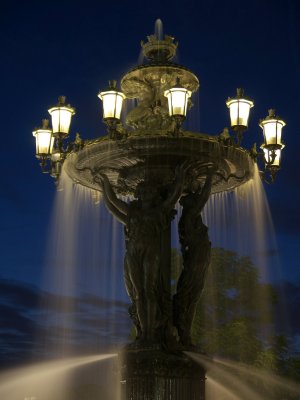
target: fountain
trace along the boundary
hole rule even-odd
[[[124,276],[126,289],[131,302],[129,313],[136,332],[136,339],[119,352],[123,398],[127,400],[161,400],[165,399],[180,400],[205,399],[205,366],[189,356],[187,352],[199,352],[191,341],[191,328],[196,306],[204,286],[206,273],[210,262],[211,247],[207,226],[203,223],[201,214],[211,195],[235,190],[253,178],[256,168],[255,160],[263,155],[266,169],[261,177],[273,181],[280,166],[281,132],[284,123],[271,109],[268,117],[260,123],[265,133],[264,153],[257,153],[255,145],[250,152],[240,146],[243,134],[247,128],[249,112],[254,103],[245,96],[242,89],[238,89],[236,98],[228,99],[227,104],[231,114],[231,123],[235,136],[231,136],[226,127],[220,135],[215,136],[183,130],[182,126],[188,109],[192,106],[191,95],[198,90],[199,81],[195,74],[187,68],[172,62],[178,45],[171,36],[163,35],[160,21],[157,31],[141,44],[144,56],[149,61],[132,69],[121,80],[122,93],[116,89],[116,82],[111,81],[108,90],[99,93],[104,109],[103,117],[108,129],[108,135],[84,142],[79,136],[64,150],[63,141],[67,135],[74,109],[61,98],[58,105],[48,110],[52,117],[52,132],[45,121],[43,128],[33,132],[37,140],[37,155],[40,159],[43,170],[47,172],[47,165],[50,159],[49,173],[58,180],[63,166],[64,173],[77,185],[87,188],[103,200],[109,212],[124,226],[125,238]],[[183,269],[178,280],[175,295],[171,294],[171,228],[176,213],[175,206],[179,203],[182,210],[178,225],[178,231],[183,263]],[[136,100],[136,106],[127,113],[126,126],[120,122],[121,107],[125,97]]]

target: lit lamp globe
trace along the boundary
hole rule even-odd
[[[48,111],[51,116],[52,120],[52,127],[54,136],[61,136],[65,137],[68,135],[72,117],[75,113],[75,109],[70,105],[65,103],[66,97],[61,95],[58,100],[58,104],[49,109]]]
[[[237,93],[235,98],[228,98],[226,104],[230,111],[231,126],[233,130],[238,131],[243,131],[247,130],[248,126],[248,122],[250,110],[254,105],[253,101],[248,98],[244,95],[244,90],[241,88],[237,88]]]
[[[259,126],[263,129],[264,141],[264,148],[273,149],[281,149],[284,147],[281,140],[283,127],[286,125],[282,119],[277,116],[274,109],[268,109],[268,116],[263,120],[261,120]]]
[[[124,94],[116,89],[116,82],[117,81],[113,80],[109,82],[109,88],[105,91],[99,92],[98,97],[102,100],[103,106],[103,120],[106,122],[112,121],[116,121],[120,120],[122,108],[123,101],[126,97]]]
[[[36,142],[36,157],[45,159],[51,157],[54,142],[54,138],[52,134],[52,130],[50,129],[49,128],[49,120],[45,119],[42,122],[42,127],[35,130],[32,133],[35,138]]]
[[[192,92],[182,86],[178,77],[177,77],[175,86],[169,89],[164,92],[164,96],[167,97],[168,101],[169,112],[169,116],[175,118],[177,117],[183,120],[185,119],[187,112],[188,100],[191,96]]]

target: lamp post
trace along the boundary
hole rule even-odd
[[[282,141],[282,132],[283,128],[286,124],[280,117],[276,116],[276,113],[274,109],[268,109],[268,115],[265,119],[261,120],[259,124],[263,131],[264,139],[264,143],[260,146],[263,150],[263,154],[264,158],[265,168],[270,174],[271,181],[268,181],[265,173],[264,176],[265,181],[274,183],[275,177],[276,174],[280,168],[281,158],[281,150],[285,147]]]
[[[108,89],[97,94],[103,103],[103,121],[107,126],[108,134],[94,140],[84,141],[77,135],[75,141],[65,146],[64,142],[68,135],[74,108],[65,104],[65,98],[60,98],[58,105],[49,109],[52,119],[52,131],[47,124],[33,132],[37,145],[37,157],[41,159],[42,169],[58,179],[62,166],[68,176],[78,184],[99,192],[108,210],[125,228],[126,255],[124,272],[126,288],[132,303],[130,314],[136,330],[136,339],[121,355],[122,370],[126,400],[149,400],[156,399],[188,400],[205,398],[205,370],[189,359],[183,351],[195,350],[191,340],[191,327],[197,302],[203,289],[205,276],[210,260],[210,244],[207,227],[202,223],[201,212],[211,194],[230,191],[251,179],[254,174],[254,164],[262,159],[265,170],[262,176],[266,181],[269,173],[273,183],[281,162],[283,120],[277,117],[273,109],[260,123],[264,136],[263,151],[258,153],[254,147],[250,150],[241,147],[242,134],[248,129],[248,120],[253,101],[246,97],[242,89],[237,89],[236,97],[227,99],[226,104],[230,111],[231,127],[236,135],[236,144],[226,128],[220,135],[208,135],[184,130],[184,123],[192,96],[199,88],[199,81],[196,75],[186,67],[171,62],[178,46],[173,37],[165,35],[162,39],[150,34],[146,43],[141,43],[144,55],[150,61],[128,71],[121,80],[121,91],[117,90],[115,81],[110,81]],[[177,201],[182,206],[182,212],[178,226],[183,262],[183,270],[178,281],[175,296],[171,295],[171,230]],[[135,107],[127,113],[125,125],[120,121],[123,102],[126,98],[135,99]],[[51,168],[44,168],[47,160]]]
[[[49,128],[49,119],[43,119],[43,127],[32,132],[36,140],[36,155],[41,161],[40,163],[43,173],[50,173],[57,183],[58,179],[60,175],[63,163],[69,151],[73,149],[76,141],[69,143],[68,147],[64,149],[63,142],[68,136],[72,117],[75,113],[75,109],[70,105],[65,103],[66,97],[61,95],[58,99],[58,104],[50,108],[48,111],[51,117],[52,125],[52,129]],[[48,161],[51,165],[47,165]]]

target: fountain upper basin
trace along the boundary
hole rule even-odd
[[[100,187],[93,179],[93,172],[100,170],[107,175],[116,192],[124,196],[133,196],[137,185],[151,175],[151,179],[159,184],[165,184],[171,182],[174,178],[175,167],[186,160],[191,160],[190,178],[202,182],[205,178],[207,165],[213,163],[216,168],[213,180],[212,193],[217,193],[225,191],[230,191],[252,178],[254,169],[254,162],[247,151],[239,147],[224,144],[215,136],[184,131],[179,137],[174,137],[165,131],[147,131],[136,130],[123,140],[111,140],[106,136],[87,142],[82,150],[70,154],[65,161],[65,170],[71,179],[76,183],[97,191],[101,191]]]

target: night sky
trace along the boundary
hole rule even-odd
[[[299,261],[300,251],[300,183],[298,166],[300,139],[298,122],[300,107],[300,0],[242,0],[173,1],[127,2],[118,0],[109,2],[33,1],[13,1],[2,2],[0,10],[1,78],[1,203],[0,240],[2,245],[0,277],[1,289],[0,293],[1,307],[0,322],[3,334],[0,343],[3,350],[8,342],[22,353],[27,345],[16,338],[15,332],[27,331],[27,340],[33,340],[31,323],[24,315],[24,307],[37,313],[42,289],[49,228],[56,189],[51,178],[42,174],[35,156],[35,144],[31,132],[47,115],[47,109],[57,102],[57,96],[64,94],[77,111],[71,126],[71,133],[79,131],[84,139],[95,138],[105,134],[105,128],[101,121],[101,105],[97,95],[99,89],[106,88],[109,79],[120,80],[124,73],[137,64],[140,52],[140,40],[153,33],[155,19],[162,18],[165,33],[172,35],[179,41],[178,62],[193,70],[200,80],[198,129],[204,133],[217,134],[230,123],[225,102],[228,96],[234,96],[237,87],[243,87],[247,95],[254,100],[255,106],[251,111],[250,122],[244,145],[250,147],[253,142],[262,143],[262,134],[257,122],[266,116],[268,108],[274,108],[287,124],[283,134],[286,146],[282,159],[282,169],[278,174],[276,184],[266,188],[275,228],[279,256],[284,281],[288,281],[299,299],[300,275]],[[11,351],[2,351],[2,364],[12,355]],[[125,304],[118,304],[120,312],[125,313]]]

